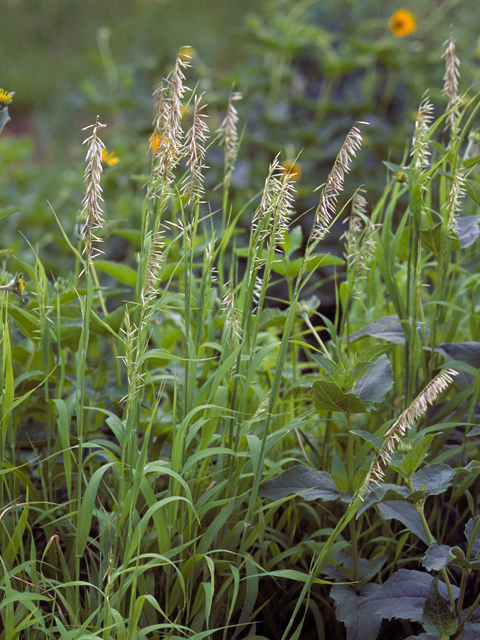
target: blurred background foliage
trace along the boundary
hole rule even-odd
[[[316,203],[312,189],[324,182],[347,131],[357,121],[366,121],[362,154],[346,183],[346,194],[362,185],[372,207],[385,185],[383,160],[401,163],[411,144],[416,111],[426,89],[440,114],[447,101],[441,94],[444,42],[451,35],[456,39],[461,68],[460,90],[480,90],[480,15],[469,0],[386,0],[380,4],[375,0],[123,0],[102,3],[91,0],[2,0],[2,87],[16,93],[10,109],[11,120],[0,139],[0,207],[17,205],[22,211],[9,218],[0,249],[26,257],[32,253],[18,232],[47,253],[47,267],[56,273],[70,257],[64,247],[47,199],[70,234],[73,230],[83,194],[83,126],[93,123],[97,114],[108,125],[103,140],[120,162],[107,168],[104,184],[107,218],[106,235],[127,221],[130,227],[139,216],[143,197],[142,178],[148,171],[150,160],[148,150],[154,106],[153,92],[158,82],[169,70],[181,46],[190,45],[192,69],[188,73],[188,84],[205,93],[212,136],[223,118],[230,90],[241,91],[244,99],[236,105],[245,131],[232,183],[233,209],[235,213],[262,188],[269,163],[279,151],[286,162],[297,161],[297,213],[301,215]],[[391,17],[400,9],[411,12],[412,28],[395,32]],[[213,155],[209,179],[211,186],[220,182],[223,157],[218,149],[218,169]],[[118,240],[109,244],[111,259],[124,259],[127,248]],[[336,253],[334,233],[327,242]],[[246,225],[252,211],[246,210]]]

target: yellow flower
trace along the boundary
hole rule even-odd
[[[193,58],[195,54],[195,49],[191,46],[182,46],[180,49],[179,56],[182,62],[187,62],[192,58]]]
[[[415,31],[416,27],[415,15],[404,9],[398,9],[391,17],[389,23],[392,32],[395,37],[404,37],[409,35]]]
[[[0,290],[6,290],[11,291],[22,297],[26,294],[25,287],[25,282],[23,279],[23,273],[17,273],[7,284],[0,286]]]
[[[163,137],[160,134],[156,133],[152,133],[149,138],[149,145],[150,151],[151,151],[156,155],[159,153]]]
[[[5,90],[0,88],[0,104],[4,104],[5,105],[9,104],[12,100],[13,98],[14,92],[9,92]]]
[[[280,167],[283,173],[288,176],[289,179],[294,181],[300,179],[302,173],[302,169],[301,165],[297,162],[292,160],[287,160],[281,163]]]
[[[108,152],[105,147],[103,147],[102,152],[102,161],[108,166],[113,166],[119,162],[120,160],[118,156],[113,152]]]

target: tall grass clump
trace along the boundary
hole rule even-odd
[[[101,254],[98,240],[107,251],[109,203],[102,204],[102,125],[98,119],[86,141],[85,191],[76,244],[60,224],[60,234],[77,262],[71,272],[51,282],[36,252],[33,263],[16,259],[16,276],[5,274],[1,294],[3,395],[1,399],[0,640],[11,638],[166,638],[376,638],[403,637],[473,638],[478,629],[475,584],[479,563],[478,429],[476,425],[480,361],[475,244],[480,217],[471,214],[480,203],[474,123],[480,104],[477,97],[458,95],[458,65],[452,39],[447,43],[445,85],[447,110],[434,121],[433,106],[426,95],[420,106],[412,142],[402,165],[389,164],[385,192],[369,214],[368,192],[357,190],[347,202],[343,182],[362,146],[363,122],[352,125],[318,194],[309,235],[304,235],[295,204],[295,175],[273,156],[262,192],[236,210],[229,195],[240,138],[236,93],[232,92],[223,122],[211,122],[202,96],[187,88],[188,57],[181,52],[171,73],[156,90],[150,166],[142,177],[144,197],[139,226],[121,230],[131,249],[121,263]],[[334,318],[321,314],[321,292],[311,276],[321,267],[332,268],[338,307]],[[344,259],[320,252],[323,239],[337,220],[347,221]],[[208,162],[219,144],[224,149],[224,173],[218,184],[209,180]],[[282,305],[274,298],[283,286]]]

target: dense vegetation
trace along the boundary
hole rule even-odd
[[[2,376],[0,462],[0,639],[221,638],[473,639],[480,635],[480,567],[479,456],[480,330],[478,314],[480,176],[479,96],[472,90],[462,95],[454,38],[446,40],[443,58],[443,91],[431,89],[440,102],[435,120],[430,95],[422,96],[403,158],[380,161],[375,147],[373,188],[358,182],[349,194],[345,187],[368,173],[368,148],[362,146],[371,128],[361,107],[344,132],[329,166],[310,195],[302,184],[315,141],[306,137],[306,163],[298,148],[278,157],[264,141],[241,128],[238,87],[207,106],[201,78],[195,90],[196,52],[182,47],[171,72],[155,91],[154,129],[140,143],[134,130],[113,151],[102,142],[110,135],[101,115],[85,130],[86,168],[76,217],[63,215],[79,187],[78,172],[61,173],[69,183],[50,206],[39,203],[49,179],[40,173],[25,174],[29,142],[1,135],[2,163],[12,168],[1,218],[6,229],[0,299]],[[340,100],[350,107],[339,78],[367,87],[364,72],[340,69],[322,117]],[[390,37],[405,38],[415,30],[413,13],[392,16]],[[0,129],[7,133],[9,113],[15,119],[15,94],[1,90]],[[252,170],[268,156],[265,181],[259,194]],[[342,222],[341,252],[326,243]],[[246,173],[242,147],[259,157]],[[294,75],[305,63],[292,59],[283,67]],[[398,116],[401,138],[408,127],[403,110]],[[39,182],[29,203],[23,191]],[[376,61],[363,60],[366,77]],[[292,94],[291,113],[296,113],[298,94]],[[306,132],[291,126],[298,139]]]

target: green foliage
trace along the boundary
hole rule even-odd
[[[382,620],[402,620],[410,637],[475,637],[480,597],[472,587],[480,570],[479,451],[480,337],[478,307],[478,156],[466,151],[480,104],[477,96],[459,99],[455,123],[441,135],[449,113],[432,123],[428,103],[421,102],[411,160],[403,165],[386,164],[392,175],[369,216],[358,192],[352,197],[344,260],[318,251],[323,237],[345,210],[339,203],[346,173],[361,142],[358,128],[348,134],[320,191],[311,229],[307,233],[294,206],[294,177],[273,160],[261,195],[241,201],[231,176],[239,138],[230,100],[220,139],[225,157],[221,179],[209,182],[206,163],[218,140],[210,143],[198,91],[189,94],[184,85],[185,61],[180,54],[174,69],[160,88],[150,172],[142,166],[142,189],[105,166],[105,194],[119,190],[131,217],[105,222],[99,205],[101,122],[89,130],[85,196],[76,226],[66,229],[53,206],[59,262],[51,277],[45,243],[4,258],[1,289],[0,504],[0,638],[219,638],[389,637]],[[321,312],[318,270],[326,265],[340,269],[332,274],[338,308],[331,318]],[[344,73],[347,57],[329,62],[332,75]],[[183,118],[179,106],[184,94],[195,112]]]

